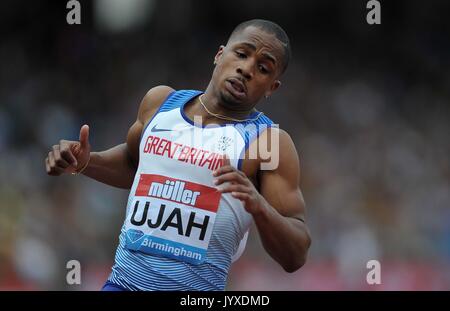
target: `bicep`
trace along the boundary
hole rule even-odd
[[[144,127],[147,124],[170,93],[174,91],[173,89],[167,86],[158,86],[149,90],[142,100],[139,107],[138,114],[136,120],[130,128],[127,134],[126,145],[128,154],[134,166],[137,167],[139,160],[139,147]]]
[[[288,134],[284,132],[280,132],[279,147],[277,156],[279,156],[278,166],[272,170],[261,171],[260,186],[261,193],[268,203],[276,209],[282,216],[297,218],[304,221],[305,217],[305,205],[302,192],[299,185],[300,181],[300,165],[298,155],[296,150],[294,144]]]

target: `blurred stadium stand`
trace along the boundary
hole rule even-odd
[[[151,86],[166,84],[178,89],[204,89],[210,77],[214,55],[234,27],[241,21],[253,18],[271,19],[284,27],[290,36],[293,48],[293,58],[278,93],[258,107],[292,135],[300,154],[302,169],[302,183],[313,241],[308,262],[300,271],[288,275],[263,251],[254,227],[246,252],[231,270],[229,290],[450,290],[450,30],[448,1],[382,1],[382,25],[367,26],[365,1],[249,1],[104,0],[82,1],[81,25],[66,25],[66,1],[7,1],[0,1],[0,217],[0,290],[99,290],[110,271],[125,210],[127,191],[112,188],[82,177],[47,177],[43,161],[50,147],[61,139],[77,139],[80,126],[86,122],[91,126],[90,139],[94,150],[101,150],[123,142],[128,128],[134,121],[141,98]],[[82,285],[66,285],[66,261],[78,259],[82,266]],[[381,263],[382,285],[366,285],[366,261],[377,258]]]

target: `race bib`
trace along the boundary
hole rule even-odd
[[[131,250],[172,258],[198,265],[204,261],[214,225],[221,194],[214,188],[191,182],[154,174],[141,174],[136,193],[125,222],[126,236],[126,247]]]

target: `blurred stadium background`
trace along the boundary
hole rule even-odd
[[[80,176],[47,177],[43,161],[50,147],[61,139],[77,139],[81,124],[91,125],[91,145],[98,151],[123,142],[128,128],[134,121],[140,99],[152,85],[167,84],[179,89],[189,88],[204,89],[210,77],[214,54],[238,22],[253,18],[271,19],[284,27],[291,38],[294,56],[277,94],[259,107],[291,134],[300,153],[302,169],[302,183],[313,241],[308,262],[299,272],[287,274],[265,253],[254,229],[245,254],[232,268],[228,289],[237,290],[450,290],[450,123],[450,7],[448,1],[382,1],[382,24],[373,27],[366,23],[366,1],[335,1],[311,0],[295,1],[105,0],[81,1],[81,25],[66,24],[66,1],[0,1],[0,255],[0,290],[99,290],[110,271],[125,210],[127,191],[112,188]],[[82,285],[66,285],[66,262],[72,259],[80,260],[82,268]],[[366,261],[377,258],[381,263],[382,285],[366,285]]]

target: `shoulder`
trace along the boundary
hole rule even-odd
[[[157,100],[161,101],[165,99],[168,95],[169,94],[175,90],[172,87],[164,85],[160,85],[152,88],[148,91],[144,97],[144,99],[153,100]]]
[[[272,172],[280,172],[299,171],[299,160],[297,151],[294,143],[290,135],[284,130],[277,127],[266,127],[268,128],[261,132],[257,139],[252,142],[246,151],[242,166],[242,170],[249,176],[256,176],[258,171],[263,171],[267,173]]]
[[[270,170],[278,170],[284,167],[291,168],[297,168],[299,160],[297,150],[293,140],[287,131],[284,130],[277,127],[270,127],[263,131],[259,137],[257,144],[252,148],[258,148],[258,156],[259,160],[262,165],[267,164],[267,168]]]
[[[285,143],[293,143],[292,139],[288,132],[283,129],[282,129],[277,126],[269,126],[263,131],[262,131],[258,138],[259,141],[266,140],[270,142],[274,139],[278,138],[277,139],[281,142],[282,141]]]
[[[259,164],[258,171],[260,172],[258,181],[266,186],[273,187],[275,183],[284,185],[285,189],[296,189],[299,187],[301,172],[299,157],[296,147],[292,138],[286,131],[278,128],[272,128],[265,131],[261,136],[261,141],[258,142],[262,147],[259,153]]]
[[[272,151],[272,148],[276,148],[272,152],[288,153],[292,153],[297,154],[296,148],[293,140],[288,132],[284,130],[277,127],[270,127],[260,135],[260,144],[263,140],[267,141],[269,151]],[[279,148],[279,150],[276,149]]]
[[[175,91],[172,87],[163,85],[159,85],[150,89],[145,95],[142,100],[139,108],[138,115],[138,120],[142,122],[142,123],[146,123],[156,112],[161,105],[172,92]]]

